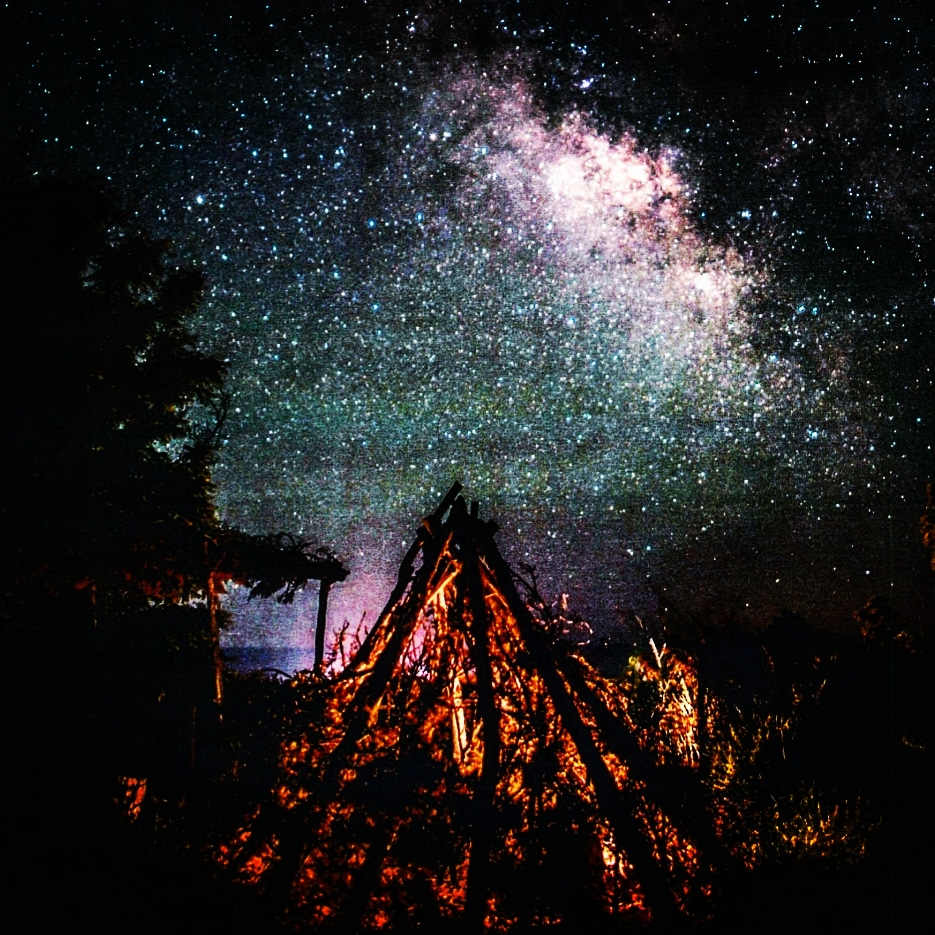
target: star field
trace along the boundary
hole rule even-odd
[[[931,21],[922,4],[727,4],[647,3],[609,16],[583,5],[511,4],[365,4],[324,14],[301,2],[123,14],[102,3],[62,24],[30,5],[7,4],[16,24],[7,135],[25,139],[39,168],[89,172],[129,194],[143,222],[204,270],[209,287],[196,327],[205,347],[230,362],[231,411],[216,474],[222,516],[252,530],[287,529],[332,545],[353,571],[335,595],[336,616],[377,612],[414,523],[457,478],[501,525],[505,554],[539,565],[546,587],[563,591],[600,625],[667,606],[762,621],[786,606],[817,619],[843,620],[872,593],[915,593],[925,563],[915,527],[932,471],[933,366]],[[290,640],[300,621],[279,615],[277,639]]]

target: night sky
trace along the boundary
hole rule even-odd
[[[889,594],[907,623],[917,622],[932,577],[917,529],[933,467],[931,440],[935,416],[933,22],[926,2],[544,2],[164,3],[51,4],[10,0],[1,11],[4,147],[40,172],[83,173],[111,186],[136,208],[141,225],[174,241],[179,260],[202,268],[209,288],[194,328],[206,349],[229,361],[232,407],[216,472],[222,517],[251,531],[287,530],[334,548],[353,574],[333,592],[334,621],[378,613],[415,525],[457,478],[503,528],[498,539],[508,560],[535,563],[546,592],[569,591],[571,603],[602,629],[668,607],[706,620],[738,618],[761,624],[786,607],[820,623],[842,623],[873,594]],[[307,627],[313,595],[291,608],[254,610],[241,624],[244,641],[296,642]]]

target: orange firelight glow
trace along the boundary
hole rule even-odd
[[[579,658],[557,649],[521,602],[487,527],[456,500],[445,523],[437,513],[420,532],[421,566],[403,576],[388,606],[342,672],[308,683],[318,701],[314,718],[280,750],[280,781],[273,800],[250,819],[220,858],[246,883],[285,894],[285,914],[292,924],[315,926],[334,919],[357,931],[469,920],[499,933],[571,919],[585,903],[606,918],[646,920],[659,914],[705,916],[703,893],[710,891],[711,867],[678,816],[650,798],[654,762],[631,733],[625,694]],[[674,666],[670,716],[687,739],[678,760],[691,765],[694,722],[689,668]]]

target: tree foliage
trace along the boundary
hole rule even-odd
[[[2,376],[6,412],[8,476],[2,514],[2,536],[12,554],[6,564],[12,592],[26,598],[91,585],[113,598],[139,603],[151,598],[186,594],[199,579],[190,573],[206,537],[217,529],[210,478],[211,443],[191,439],[189,417],[193,404],[210,400],[221,390],[224,364],[198,351],[185,319],[196,309],[203,288],[201,275],[171,263],[168,243],[142,233],[112,197],[82,182],[47,179],[26,184],[8,183],[0,198],[0,214],[11,245],[0,257],[4,319],[9,330]]]

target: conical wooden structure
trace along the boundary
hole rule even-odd
[[[694,782],[677,784],[645,755],[630,726],[623,694],[580,659],[556,646],[519,596],[513,575],[494,544],[495,524],[478,519],[476,503],[468,509],[456,484],[419,530],[386,607],[347,667],[333,680],[314,680],[304,728],[285,746],[277,801],[262,808],[223,855],[228,866],[259,888],[298,926],[346,931],[436,929],[515,931],[564,923],[589,931],[612,930],[626,920],[672,922],[705,914],[712,881],[711,858],[719,849],[691,792]]]

